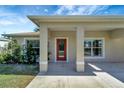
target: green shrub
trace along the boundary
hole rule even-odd
[[[8,44],[8,46],[4,48],[2,52],[0,54],[0,63],[17,63],[21,62],[21,51],[20,47],[15,39],[12,39]]]
[[[11,54],[9,53],[11,52],[5,51],[4,51],[0,53],[0,63],[9,63],[13,60],[11,60],[12,58]]]
[[[11,54],[7,52],[8,53],[5,53],[3,54],[4,58],[4,62],[5,60],[7,64],[8,63],[11,62],[12,58]]]
[[[12,39],[8,44],[8,46],[4,48],[2,52],[0,54],[0,63],[8,63],[6,64],[13,63],[27,63],[31,64],[36,62],[36,56],[35,51],[30,43],[27,44],[26,48],[21,48],[15,39]]]
[[[4,57],[0,52],[0,63],[4,63]]]

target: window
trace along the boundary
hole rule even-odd
[[[38,55],[39,55],[39,45],[40,47],[39,43],[40,44],[39,40],[26,40],[26,44],[29,45],[27,44],[31,44],[33,49],[35,50],[35,54]]]
[[[103,57],[104,55],[103,51],[104,52],[103,50],[103,46],[104,44],[103,39],[85,39],[84,44],[84,55],[87,57]]]

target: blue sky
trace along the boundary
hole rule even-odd
[[[124,6],[115,6],[109,5],[111,6],[105,5],[106,6],[100,5],[92,5],[72,6],[66,6],[48,5],[49,6],[45,5],[38,6],[40,5],[31,6],[33,5],[21,6],[13,6],[15,5],[3,6],[1,4],[0,9],[0,34],[7,33],[13,33],[24,32],[28,32],[33,31],[36,26],[36,25],[31,22],[26,16],[29,15],[124,15]]]

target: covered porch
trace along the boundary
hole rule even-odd
[[[123,56],[121,56],[123,47],[124,44],[120,42],[122,42],[124,38],[123,37],[124,22],[123,17],[102,17],[78,16],[68,16],[62,17],[64,16],[52,17],[44,17],[30,16],[29,18],[35,22],[40,28],[40,61],[39,65],[41,73],[42,72],[46,72],[50,69],[48,69],[49,65],[48,62],[58,63],[57,59],[57,55],[56,46],[57,46],[56,41],[57,38],[62,38],[67,39],[67,41],[66,48],[67,46],[66,53],[66,57],[64,61],[66,63],[74,63],[75,65],[74,64],[75,71],[80,72],[84,72],[85,66],[85,61],[93,61],[110,62],[115,60],[118,61],[124,61]],[[97,57],[94,58],[93,53],[93,49],[91,54],[86,54],[89,55],[93,55],[89,58],[84,56],[86,55],[84,51],[85,50],[85,46],[84,44],[85,38],[89,38],[91,39],[96,38],[97,41],[102,38],[103,40],[102,53],[100,53],[98,54],[103,56]],[[113,49],[118,48],[118,50],[117,52]],[[48,56],[49,52],[53,55]],[[118,57],[116,54],[116,53],[120,55]],[[93,40],[89,41],[92,43]],[[120,47],[121,45],[121,49]]]
[[[44,33],[43,31],[40,35],[40,54],[41,52],[40,57],[40,71],[46,72],[48,69],[48,65],[49,67],[48,61],[49,63],[60,64],[76,64],[74,65],[75,67],[75,71],[82,72],[84,71],[84,57],[83,59],[84,53],[84,49],[82,47],[84,43],[83,44],[84,36],[84,32],[82,28],[78,27],[77,30],[75,28],[71,27],[67,28],[59,27],[59,28],[57,27],[53,28],[48,28],[45,34]],[[44,27],[40,28],[43,29],[43,28]],[[40,32],[42,31],[41,29]],[[45,42],[43,41],[46,40]],[[45,60],[47,61],[43,61],[44,60]],[[65,39],[65,43],[64,41]],[[46,56],[45,54],[46,52]],[[41,63],[43,62],[43,64]]]

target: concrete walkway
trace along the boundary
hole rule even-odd
[[[122,63],[88,63],[85,69],[86,69],[84,73],[79,73],[75,72],[74,65],[75,64],[49,64],[49,71],[46,73],[39,73],[30,83],[27,87],[28,88],[120,88],[124,87],[124,83],[123,82],[124,78],[124,74],[123,75],[122,71],[124,72],[124,68],[122,67]],[[109,67],[110,65],[111,67],[111,68]],[[122,78],[117,78],[120,77]],[[56,65],[56,69],[55,67]],[[124,63],[123,64],[124,66]]]

